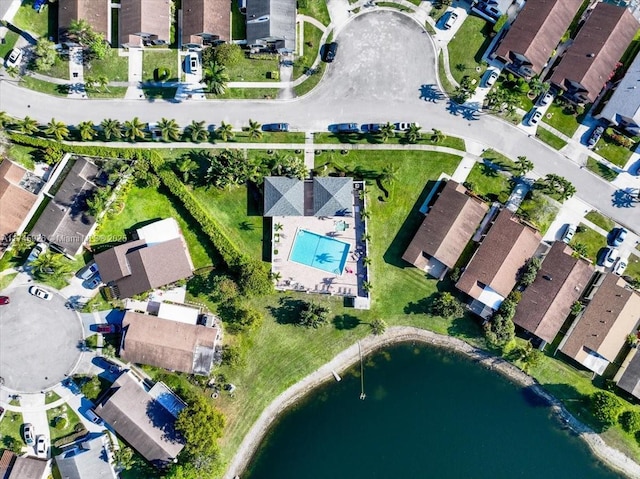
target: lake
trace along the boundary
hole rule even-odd
[[[416,478],[459,479],[533,479],[563,477],[587,479],[612,479],[621,477],[596,460],[584,442],[563,427],[546,403],[528,390],[456,353],[422,345],[402,344],[380,351],[365,359],[364,380],[366,399],[360,400],[360,364],[343,373],[343,381],[324,384],[280,418],[260,447],[243,479],[302,479]]]

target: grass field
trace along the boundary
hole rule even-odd
[[[0,290],[3,290],[14,280],[18,273],[11,273],[0,277]]]
[[[26,88],[43,93],[51,95],[64,97],[68,96],[68,89],[67,85],[61,85],[45,81],[29,76],[23,76],[20,81],[20,85]]]
[[[241,13],[238,6],[238,2],[231,2],[231,18],[232,40],[242,40],[246,39],[246,16]]]
[[[174,99],[177,91],[177,87],[143,87],[142,90],[144,93],[146,99],[153,100],[170,100]]]
[[[438,58],[438,72],[439,80],[446,94],[450,96],[455,93],[455,89],[454,85],[450,83],[446,75],[444,57],[441,51]]]
[[[53,34],[56,23],[57,9],[55,5],[47,5],[39,12],[33,9],[34,0],[25,0],[17,11],[11,23],[21,29],[34,34],[38,37],[43,37],[47,38],[51,32]]]
[[[17,33],[12,31],[8,31],[4,38],[4,43],[0,44],[0,61],[4,62],[6,57],[13,48],[15,44],[19,37]]]
[[[64,437],[73,433],[75,425],[80,423],[80,420],[72,408],[65,404],[61,406],[49,409],[46,412],[49,424],[50,438],[52,443],[58,439]],[[65,427],[61,429],[54,427],[55,417],[66,416],[67,421]]]
[[[618,145],[607,139],[604,134],[594,148],[594,151],[614,164],[622,168],[625,166],[632,154],[632,149]]]
[[[472,168],[470,173],[467,178],[467,183],[471,184],[474,192],[480,196],[486,198],[490,201],[495,201],[500,196],[508,195],[511,189],[508,178],[503,174],[489,165],[476,163]]]
[[[463,23],[452,40],[448,44],[450,70],[455,80],[460,83],[464,76],[470,76],[474,78],[480,78],[484,73],[487,67],[480,63],[483,54],[491,41],[491,37],[487,36],[491,26],[486,20],[476,16],[468,16]]]
[[[35,156],[39,150],[35,148],[24,146],[22,145],[12,144],[9,148],[7,152],[7,156],[12,160],[20,164],[27,169],[33,171],[35,164]]]
[[[576,116],[563,106],[555,102],[553,102],[549,107],[546,114],[543,117],[542,121],[548,124],[566,135],[570,137],[575,133],[579,125]],[[550,114],[551,118],[546,117]]]
[[[123,87],[109,86],[108,90],[98,91],[92,91],[87,93],[88,97],[93,99],[112,98],[124,98],[128,87]]]
[[[278,81],[277,77],[272,79],[268,73],[273,72],[278,73],[279,69],[278,59],[277,55],[272,58],[266,59],[252,59],[245,57],[236,65],[227,68],[227,72],[231,81],[262,81],[267,82],[274,81]]]
[[[169,78],[165,81],[174,82],[179,80],[180,69],[178,62],[178,54],[177,50],[173,49],[168,50],[164,49],[160,49],[156,50],[152,49],[146,49],[143,54],[143,64],[142,79],[146,82],[151,82],[155,81],[154,76],[154,70],[165,68],[169,70]]]
[[[543,128],[539,127],[536,132],[536,137],[553,148],[559,150],[563,148],[567,143],[559,137],[548,131]]]
[[[320,62],[317,68],[313,74],[309,76],[300,84],[294,87],[294,91],[297,96],[301,96],[307,93],[313,89],[321,80],[323,76],[326,69],[326,65],[324,62]]]
[[[616,179],[618,175],[616,171],[604,164],[591,157],[588,157],[586,165],[587,169],[591,171],[600,176],[608,181],[612,181]]]
[[[0,449],[4,449],[4,447],[9,441],[14,440],[21,446],[26,446],[23,440],[22,432],[23,420],[22,413],[7,411],[0,423],[0,437],[2,441],[0,444]]]
[[[512,171],[515,164],[513,160],[499,152],[490,148],[482,152],[481,158],[484,158],[488,160],[492,163],[507,171]]]
[[[578,243],[585,245],[587,253],[586,257],[596,263],[599,251],[606,246],[606,238],[601,235],[596,231],[581,223],[580,226],[581,231],[579,231],[575,234],[571,243],[573,244]]]
[[[59,54],[55,56],[55,61],[53,65],[47,70],[35,70],[39,73],[51,77],[65,80],[69,80],[69,62],[68,58],[62,56]]]
[[[297,6],[298,4],[298,13],[316,18],[318,20],[326,26],[328,26],[330,22],[330,18],[327,6],[325,0],[299,0]]]
[[[218,95],[207,93],[206,95],[207,99],[275,99],[280,91],[278,88],[227,88],[224,94]]]
[[[128,81],[128,57],[122,57],[118,55],[118,49],[109,49],[104,59],[100,60],[95,59],[85,66],[84,76],[89,76],[96,77],[105,76],[111,81]],[[170,69],[175,71],[175,66]],[[143,55],[147,55],[146,51]]]
[[[607,231],[609,231],[615,227],[614,221],[594,210],[592,210],[585,215],[585,218],[593,223],[598,226]]]
[[[297,79],[305,73],[308,68],[311,68],[318,55],[319,50],[321,46],[320,43],[323,31],[312,24],[304,22],[304,37],[303,54],[295,59],[293,70],[293,79]]]
[[[317,144],[359,144],[379,144],[383,143],[380,137],[376,135],[365,133],[343,134],[337,134],[324,132],[314,134],[314,142]],[[451,148],[465,152],[465,143],[463,139],[451,136],[447,136],[439,142],[432,141],[432,131],[421,131],[422,137],[416,144],[433,145]],[[407,144],[406,140],[403,132],[396,132],[396,136],[387,139],[385,144]]]

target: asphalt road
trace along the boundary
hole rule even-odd
[[[577,196],[628,228],[640,233],[640,215],[631,195],[638,192],[618,190],[610,184],[585,170],[556,151],[508,123],[492,116],[480,114],[475,116],[455,108],[439,93],[437,82],[437,66],[433,42],[420,26],[407,16],[388,11],[376,11],[353,18],[336,36],[340,46],[335,62],[328,66],[327,73],[316,89],[301,99],[273,101],[245,101],[225,100],[204,102],[192,101],[180,102],[144,100],[73,100],[39,94],[19,87],[8,81],[0,82],[0,110],[20,118],[28,115],[45,124],[53,117],[73,126],[88,119],[97,123],[106,118],[129,120],[136,116],[145,122],[156,121],[163,117],[172,118],[183,126],[196,119],[217,125],[223,120],[237,128],[245,126],[250,118],[261,123],[288,122],[292,129],[308,131],[326,131],[328,125],[341,122],[356,123],[410,121],[421,123],[424,131],[436,128],[448,134],[474,141],[499,151],[513,158],[524,155],[534,162],[536,174],[556,173],[569,179],[577,188]]]
[[[11,303],[0,307],[0,375],[4,378],[4,387],[21,392],[38,392],[54,385],[62,380],[73,369],[81,354],[80,343],[83,339],[81,323],[76,313],[64,307],[66,299],[49,288],[44,288],[53,293],[53,297],[49,302],[28,294],[29,286],[18,286],[2,292],[11,298]]]

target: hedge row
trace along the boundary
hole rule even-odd
[[[88,430],[81,424],[79,424],[82,428],[70,434],[57,439],[53,442],[53,446],[57,447],[59,448],[63,446],[71,443],[84,436],[88,434]]]

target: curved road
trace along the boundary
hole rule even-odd
[[[172,118],[183,126],[196,119],[216,124],[223,120],[239,128],[247,124],[249,118],[264,123],[288,121],[292,129],[308,131],[325,131],[329,124],[343,122],[361,123],[395,121],[412,121],[420,123],[425,131],[435,128],[497,150],[513,158],[524,155],[534,162],[536,174],[556,173],[569,179],[577,188],[577,196],[628,228],[640,233],[640,218],[632,198],[633,191],[620,190],[585,170],[556,151],[508,123],[493,116],[478,114],[474,117],[453,108],[443,96],[435,94],[428,100],[420,97],[423,90],[438,93],[436,54],[433,43],[421,26],[405,15],[389,11],[376,11],[354,17],[339,33],[340,49],[335,62],[328,67],[325,77],[310,94],[295,100],[268,101],[226,100],[202,102],[182,102],[143,100],[77,100],[49,96],[21,88],[8,81],[0,81],[0,110],[19,118],[29,116],[45,124],[53,117],[72,126],[87,119],[98,123],[105,118],[129,120],[136,116],[145,122],[156,121],[163,117]]]

